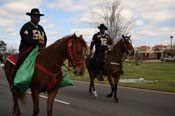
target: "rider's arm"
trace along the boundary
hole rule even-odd
[[[46,47],[47,41],[47,37],[43,27],[41,26],[42,31],[44,34],[44,46],[42,47]]]
[[[108,34],[107,36],[107,43],[108,45],[112,45],[112,40]]]
[[[96,35],[94,35],[91,42],[90,47],[90,54],[92,54],[92,51],[95,44],[95,41]]]
[[[32,34],[32,30],[25,25],[21,28],[20,32],[21,38],[21,39],[25,40],[27,42],[32,45],[36,45],[40,42],[38,40],[34,39],[33,40]]]
[[[90,50],[92,50],[95,44],[96,36],[96,34],[94,34],[90,45]]]

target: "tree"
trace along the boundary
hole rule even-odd
[[[121,14],[122,9],[121,9],[120,5],[120,1],[118,0],[115,1],[111,3],[108,2],[104,3],[104,5],[101,10],[102,10],[102,13],[97,13],[96,11],[96,13],[99,17],[101,20],[101,22],[94,22],[99,25],[99,23],[104,23],[108,28],[108,32],[110,36],[113,40],[115,40],[123,34],[129,34],[131,23],[132,25],[133,21],[126,21],[124,17]]]

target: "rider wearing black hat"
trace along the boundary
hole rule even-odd
[[[39,9],[35,8],[34,8],[30,11],[32,12],[27,12],[26,15],[30,16],[31,20],[32,21],[30,21],[23,25],[23,26],[20,31],[21,39],[21,41],[19,49],[20,53],[24,51],[28,48],[32,46],[37,46],[35,45],[44,46],[46,45],[47,39],[45,32],[42,26],[38,24],[40,20],[40,16],[44,16],[44,14],[40,14],[40,13]]]
[[[107,27],[103,24],[99,24],[101,25],[97,28],[100,30],[99,32],[94,34],[92,40],[90,47],[90,54],[92,54],[93,47],[95,46],[95,53],[94,57],[95,57],[99,60],[97,60],[98,62],[97,63],[96,74],[98,75],[98,79],[101,80],[103,80],[104,68],[104,60],[105,52],[112,43],[112,41],[109,35],[105,32],[107,29]]]
[[[44,14],[41,14],[39,10],[40,9],[34,8],[30,11],[32,12],[27,12],[26,15],[30,16],[30,18],[31,20],[23,25],[20,31],[21,40],[19,48],[19,56],[14,73],[14,75],[21,64],[22,64],[25,59],[32,50],[37,44],[41,48],[45,47],[47,42],[47,37],[45,33],[44,29],[40,24],[39,26],[40,16],[44,16]]]

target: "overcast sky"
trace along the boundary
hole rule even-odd
[[[41,13],[45,14],[45,16],[41,18],[40,24],[44,27],[48,38],[48,45],[54,42],[58,39],[64,36],[71,34],[75,32],[79,34],[83,34],[85,40],[89,43],[94,33],[98,31],[97,26],[87,25],[86,21],[87,22],[97,20],[94,17],[94,11],[98,11],[104,4],[104,0],[0,0],[0,12],[1,10],[0,17],[0,39],[7,43],[8,47],[12,47],[18,49],[20,41],[19,31],[23,24],[29,21],[30,17],[26,15],[26,12],[30,12],[32,8],[39,8]],[[135,47],[143,45],[153,46],[156,45],[161,44],[165,45],[170,44],[170,35],[174,36],[173,40],[173,44],[175,44],[175,0],[120,0],[121,3],[122,13],[126,20],[131,21],[129,20],[134,20],[134,24],[131,27],[130,33],[132,38],[133,44]],[[115,0],[107,0],[109,3]]]

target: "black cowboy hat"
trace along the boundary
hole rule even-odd
[[[99,29],[103,29],[107,30],[108,28],[103,24],[99,24],[101,25],[97,28]]]
[[[31,16],[31,15],[44,16],[44,14],[40,14],[40,13],[39,9],[35,8],[33,8],[30,13],[28,12],[25,14]]]

